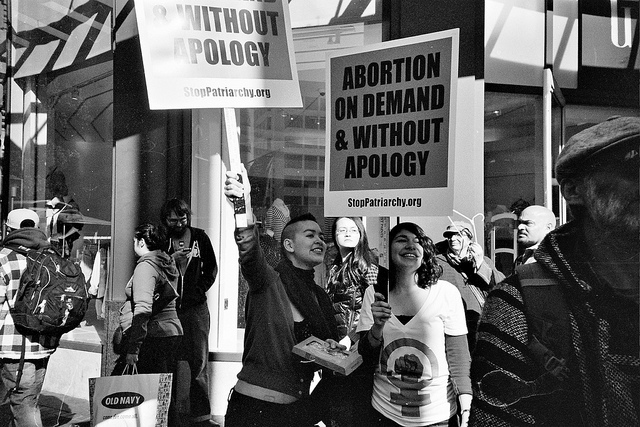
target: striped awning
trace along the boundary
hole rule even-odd
[[[95,57],[111,50],[112,5],[109,0],[13,0],[11,13],[12,43],[14,49],[12,53],[13,77],[18,78],[59,70]]]

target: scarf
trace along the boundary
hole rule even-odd
[[[487,292],[482,290],[474,282],[478,279],[474,279],[476,273],[473,262],[466,256],[462,257],[449,250],[443,254],[448,263],[463,277],[471,292],[476,299],[480,307],[483,307],[486,299]],[[468,252],[466,249],[462,251],[468,256]]]
[[[561,282],[569,310],[572,332],[572,338],[577,365],[577,376],[583,400],[584,418],[588,426],[617,425],[638,425],[638,386],[640,382],[640,358],[638,354],[638,305],[615,296],[612,290],[600,282],[584,261],[589,259],[584,250],[585,244],[580,233],[580,226],[575,222],[570,222],[550,233],[540,245],[540,263],[545,265]],[[626,350],[621,353],[611,344],[617,341],[627,341]]]
[[[312,334],[316,337],[323,340],[330,338],[338,341],[338,335],[337,324],[334,315],[333,306],[325,290],[318,286],[314,280],[314,270],[305,270],[295,267],[287,258],[283,258],[275,269],[279,274],[289,299],[302,315],[310,324]]]

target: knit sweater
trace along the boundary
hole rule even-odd
[[[534,356],[527,346],[530,333],[518,275],[511,276],[489,294],[479,328],[478,341],[472,364],[472,381],[474,389],[470,426],[503,426],[526,425],[571,426],[638,426],[640,418],[640,379],[639,316],[638,303],[633,299],[617,295],[609,285],[599,280],[589,265],[597,259],[598,254],[587,254],[580,223],[571,222],[549,233],[536,252],[536,260],[557,283],[564,297],[570,324],[569,351],[565,356],[569,370],[569,379],[553,388],[531,387],[545,372],[544,368],[534,361]]]

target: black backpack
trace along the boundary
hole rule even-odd
[[[24,335],[40,334],[45,335],[59,336],[77,327],[83,319],[87,311],[90,299],[84,275],[78,265],[64,258],[52,247],[40,249],[29,249],[21,246],[17,248],[10,248],[26,256],[27,267],[20,279],[20,285],[10,310],[17,331]]]

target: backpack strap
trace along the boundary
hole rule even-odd
[[[23,373],[25,361],[26,349],[26,337],[22,334],[22,341],[21,354],[17,372],[16,377],[15,385],[8,392],[9,394],[18,392]]]
[[[568,377],[568,369],[566,361],[571,353],[571,329],[568,309],[558,279],[538,263],[524,264],[516,267],[516,273],[518,277],[524,302],[524,309],[529,327],[529,341],[528,346],[537,364],[559,380],[562,381]]]

